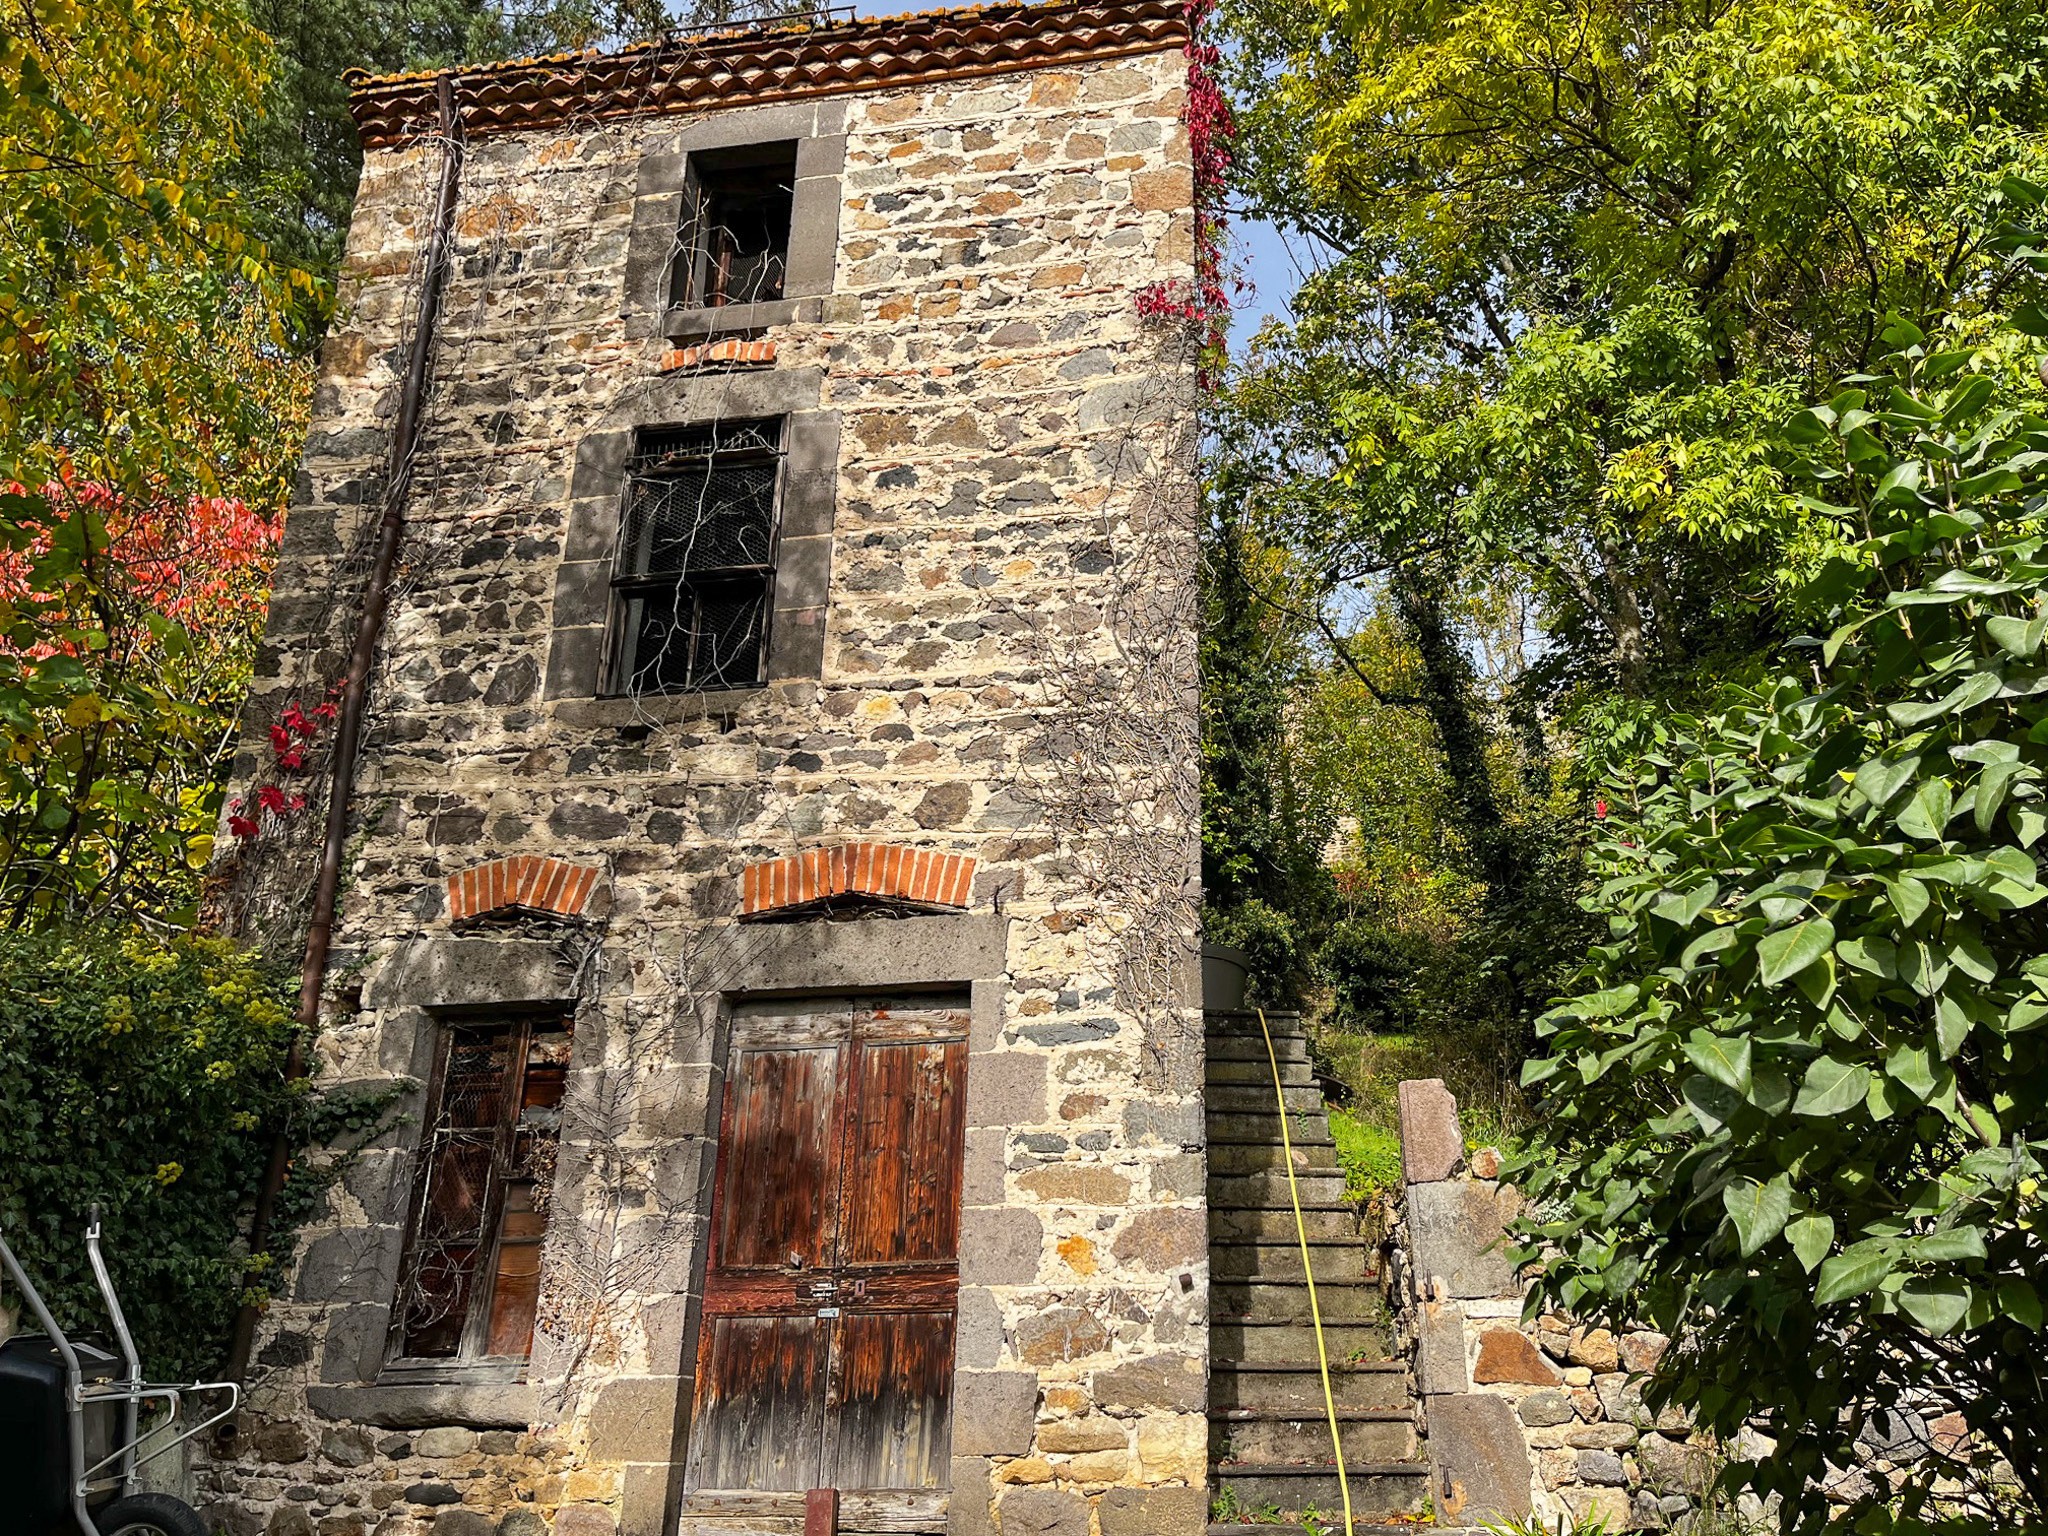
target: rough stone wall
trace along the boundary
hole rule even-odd
[[[718,1083],[718,997],[755,963],[736,914],[746,864],[858,837],[978,857],[972,916],[998,937],[988,973],[956,976],[942,942],[902,950],[928,977],[974,981],[951,1529],[1163,1533],[1199,1529],[1204,1511],[1207,1272],[1193,953],[1197,891],[1189,343],[1138,318],[1137,290],[1192,273],[1193,223],[1178,51],[829,102],[846,140],[834,282],[808,318],[771,327],[772,366],[680,376],[627,277],[641,164],[680,120],[648,117],[482,138],[469,147],[399,587],[375,678],[318,1069],[327,1089],[397,1085],[408,1112],[348,1164],[265,1318],[243,1449],[200,1473],[210,1515],[231,1531],[328,1536],[669,1534]],[[768,376],[807,378],[840,427],[821,662],[755,693],[634,705],[547,694],[551,644],[558,645],[578,511],[616,496],[583,480],[590,437]],[[577,1030],[531,1381],[378,1384],[420,1107],[425,1006],[494,999],[569,1001]],[[239,843],[218,874],[218,910],[291,954],[317,829],[320,738],[305,771],[278,764],[267,730],[291,700],[311,707],[341,673],[402,370],[440,154],[417,145],[368,155],[239,774],[245,796],[267,781],[316,800]],[[446,875],[522,852],[603,869],[587,920],[509,919],[458,938],[448,926]]]
[[[1399,1091],[1405,1198],[1397,1240],[1408,1279],[1405,1289],[1437,1494],[1444,1519],[1472,1524],[1534,1516],[1551,1530],[1597,1521],[1612,1531],[1665,1528],[1698,1511],[1719,1467],[1713,1448],[1692,1438],[1688,1416],[1673,1407],[1653,1413],[1642,1400],[1641,1386],[1669,1343],[1661,1334],[1639,1330],[1620,1338],[1552,1313],[1524,1323],[1524,1289],[1505,1251],[1505,1229],[1518,1209],[1514,1190],[1497,1183],[1500,1155],[1488,1148],[1468,1155],[1454,1099],[1439,1080],[1403,1081]]]
[[[1406,1330],[1415,1353],[1442,1519],[1476,1522],[1533,1516],[1547,1529],[1572,1530],[1598,1523],[1608,1530],[1775,1530],[1776,1503],[1744,1491],[1733,1501],[1715,1484],[1725,1462],[1771,1456],[1776,1443],[1749,1426],[1731,1447],[1698,1430],[1681,1405],[1651,1410],[1641,1391],[1672,1341],[1653,1330],[1590,1328],[1557,1311],[1524,1321],[1526,1290],[1506,1257],[1504,1231],[1516,1212],[1515,1191],[1497,1182],[1501,1155],[1490,1148],[1467,1153],[1454,1099],[1439,1080],[1403,1081],[1399,1089],[1406,1200],[1394,1241],[1405,1273]],[[1829,1469],[1818,1485],[1832,1503],[1847,1506],[1887,1483],[1895,1489],[1924,1458],[1967,1452],[1968,1429],[1959,1415],[1923,1417],[1924,1404],[1902,1404],[1859,1436],[1856,1466]]]

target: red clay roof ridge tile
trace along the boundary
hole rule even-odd
[[[612,53],[584,51],[421,73],[378,77],[350,71],[351,106],[365,147],[393,145],[435,130],[437,82],[446,75],[456,81],[463,131],[471,136],[560,125],[568,122],[754,104],[762,101],[875,90],[1160,51],[1187,43],[1188,25],[1184,0],[1056,0],[1041,4],[994,4],[819,24],[783,23],[659,40]]]

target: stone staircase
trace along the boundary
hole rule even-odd
[[[1256,1014],[1214,1011],[1206,1016],[1211,1295],[1210,1490],[1231,1520],[1210,1525],[1210,1536],[1282,1536],[1311,1511],[1327,1532],[1342,1532],[1342,1508],[1301,1252],[1289,1197],[1271,1069]],[[1304,1221],[1320,1307],[1355,1522],[1361,1526],[1411,1517],[1425,1505],[1429,1468],[1418,1447],[1414,1385],[1407,1361],[1392,1357],[1391,1321],[1356,1209],[1344,1200],[1342,1174],[1299,1016],[1267,1013],[1282,1078]]]

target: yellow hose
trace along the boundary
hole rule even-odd
[[[1274,1083],[1288,1184],[1310,1304],[1324,1398],[1342,1498],[1345,1536],[1354,1536],[1352,1507],[1322,1323],[1293,1162],[1284,1088],[1268,1023],[1262,1009],[1257,1010]]]

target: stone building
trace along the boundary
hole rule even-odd
[[[1183,7],[1160,0],[1068,1],[778,28],[356,84],[365,166],[281,565],[218,886],[226,919],[296,958],[333,710],[392,485],[406,526],[370,681],[315,1062],[321,1088],[384,1106],[364,1146],[305,1160],[335,1175],[262,1322],[238,1447],[197,1470],[202,1502],[225,1530],[351,1536],[987,1531],[1171,1535],[1206,1523],[1208,1280],[1196,915],[1192,396],[1197,339],[1143,298],[1190,288],[1196,248]],[[420,324],[449,140],[461,145],[439,314]],[[416,345],[430,364],[408,484],[392,463],[403,381]]]

